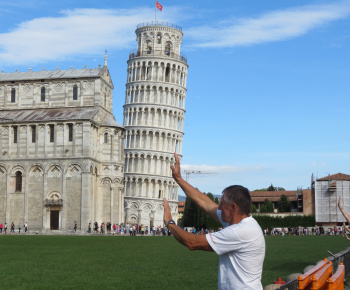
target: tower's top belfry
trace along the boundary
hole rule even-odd
[[[161,57],[161,56],[174,58],[187,63],[187,60],[185,56],[181,56],[180,51],[182,40],[183,35],[182,28],[176,25],[170,23],[156,22],[146,22],[138,25],[136,31],[135,31],[137,39],[137,51],[130,52],[130,56],[152,56]]]

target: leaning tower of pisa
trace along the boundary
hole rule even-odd
[[[133,224],[142,224],[146,226],[156,226],[163,225],[163,210],[162,201],[163,197],[168,198],[175,221],[177,216],[178,187],[171,175],[170,165],[174,163],[173,153],[177,152],[181,158],[183,135],[183,128],[185,109],[187,71],[188,67],[186,58],[180,54],[183,33],[181,27],[168,23],[150,22],[139,24],[136,30],[137,49],[129,54],[124,112],[125,142],[124,146],[125,150],[125,222]]]

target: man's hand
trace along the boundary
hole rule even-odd
[[[166,198],[163,198],[164,215],[163,220],[164,218],[164,224],[166,224],[170,219],[171,221],[172,217],[169,204]]]
[[[176,166],[172,165],[170,167],[172,171],[172,174],[173,178],[177,181],[181,179],[182,178],[181,176],[180,165],[180,161],[178,156],[177,153],[174,153],[175,161],[175,165]]]

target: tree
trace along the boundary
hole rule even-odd
[[[255,205],[256,204],[252,204],[252,211],[250,212],[254,213],[257,213],[257,209]]]
[[[263,204],[260,209],[260,213],[270,213],[274,211],[273,209],[273,205],[272,202],[267,199],[266,198]]]
[[[291,203],[287,196],[285,195],[281,195],[280,199],[277,204],[278,211],[281,212],[290,212],[291,208]]]
[[[221,227],[222,227],[222,225],[213,219],[211,216],[207,215],[206,218],[206,228],[208,229],[212,229],[216,230]],[[219,199],[216,197],[214,198],[213,194],[209,192],[207,195],[207,196],[217,204],[219,204]]]
[[[257,189],[254,191],[284,191],[286,190],[282,187],[275,187],[271,184],[268,188]]]
[[[195,222],[195,213],[197,209],[197,207],[195,203],[189,198],[186,198],[184,210],[183,221],[183,226],[186,227],[190,226],[190,227],[194,226]]]
[[[187,198],[186,199],[183,218],[182,219],[184,228],[185,227],[194,227],[198,229],[203,229],[207,228],[208,229],[210,228],[216,230],[220,227],[221,227],[221,224],[217,222],[208,215],[201,210],[191,199]],[[219,204],[219,202],[218,198],[214,198],[213,194],[208,192],[207,196],[216,203]]]

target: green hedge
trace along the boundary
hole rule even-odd
[[[291,227],[300,227],[298,226],[307,227],[315,227],[316,222],[315,221],[315,217],[310,215],[311,216],[283,216],[285,217],[275,216],[277,217],[266,215],[253,215],[253,216],[259,224],[263,230],[264,229],[268,228],[270,231],[272,228]]]

